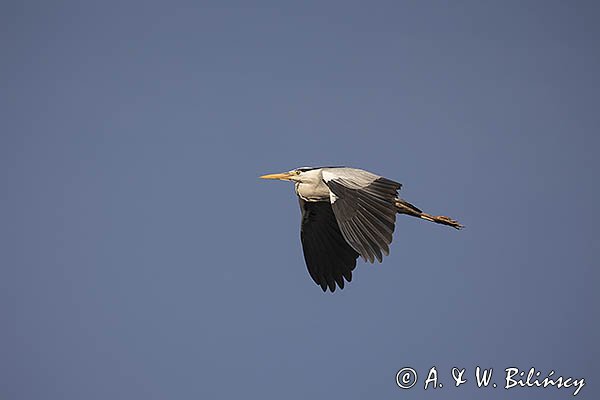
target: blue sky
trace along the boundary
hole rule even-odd
[[[476,366],[494,368],[497,383],[510,366],[587,379],[579,397],[598,397],[598,285],[598,162],[599,6],[593,2],[345,2],[7,2],[1,8],[0,181],[0,319],[0,397],[8,399],[321,398],[571,398],[570,389],[477,389],[472,381],[454,389],[449,369],[463,366],[471,376]],[[261,181],[256,177],[302,165],[341,165],[362,167],[403,183],[402,196],[427,211],[457,218],[468,227],[461,232],[399,216],[390,256],[376,266],[359,262],[353,282],[342,291],[322,293],[306,272],[299,240],[300,213],[291,184]],[[395,373],[406,365],[418,370],[420,382],[404,392],[395,385]],[[445,388],[423,391],[423,374],[435,364]]]

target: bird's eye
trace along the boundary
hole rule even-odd
[[[300,175],[301,173],[301,171],[297,170],[293,172],[297,175]]]

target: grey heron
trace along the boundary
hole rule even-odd
[[[459,222],[445,216],[436,216],[428,214],[398,196],[402,184],[364,170],[345,167],[301,167],[287,172],[260,176],[264,179],[276,179],[294,182],[302,214],[301,231],[301,240],[304,257],[310,276],[322,290],[334,292],[337,286],[343,290],[346,281],[350,283],[358,256],[371,263],[375,261],[382,262],[383,255],[388,255],[396,220],[396,213],[404,214],[458,229],[463,227]]]

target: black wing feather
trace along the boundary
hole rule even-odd
[[[341,232],[330,202],[306,202],[300,198],[300,205],[302,212],[301,239],[305,261],[311,278],[325,291],[329,288],[331,292],[335,291],[337,285],[340,289],[344,289],[344,279],[349,283],[352,278],[352,272],[356,266],[356,260],[359,255],[346,241]]]

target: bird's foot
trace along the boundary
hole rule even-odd
[[[434,222],[450,226],[454,228],[459,230],[465,227],[457,221],[446,216],[436,216],[432,218],[434,218]]]

